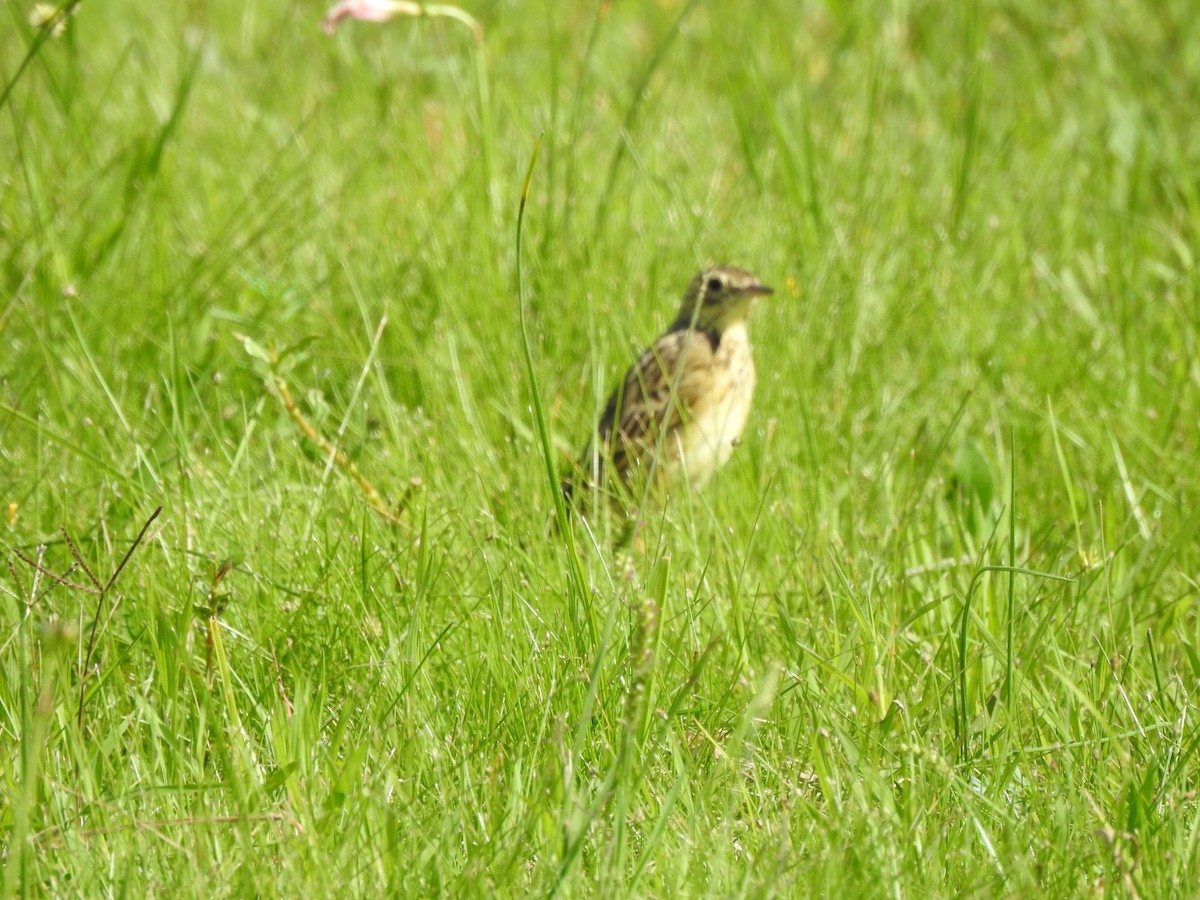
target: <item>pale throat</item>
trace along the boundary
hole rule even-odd
[[[746,297],[736,302],[725,303],[716,308],[704,311],[701,321],[704,327],[712,329],[723,336],[736,328],[740,329],[743,339],[746,333],[746,325],[755,305],[755,297]]]

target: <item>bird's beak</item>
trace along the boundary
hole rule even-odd
[[[742,293],[751,296],[760,296],[773,294],[774,292],[773,288],[757,283],[744,289]]]

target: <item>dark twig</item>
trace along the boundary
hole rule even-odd
[[[75,564],[68,568],[66,572],[60,575],[47,569],[38,562],[30,558],[20,551],[14,548],[12,553],[37,572],[52,579],[57,583],[65,586],[71,589],[90,594],[98,594],[102,592],[96,588],[70,581],[67,576],[75,570]]]
[[[74,541],[71,537],[65,526],[60,526],[60,533],[62,534],[67,545],[78,565],[85,573],[94,586],[96,593],[102,594],[105,589],[87,564]]]
[[[143,539],[150,526],[162,512],[162,508],[160,505],[150,516],[118,566],[102,590],[107,592],[116,581],[131,557]]]
[[[85,571],[97,586],[99,597],[90,633],[80,678],[80,691],[77,718],[77,724],[82,729],[82,724],[86,689],[97,633],[105,598],[137,548],[151,525],[163,510],[160,505],[149,517],[127,552],[107,582],[101,586],[98,579],[84,566]],[[74,544],[68,536],[67,540],[77,561],[83,566],[82,561]],[[63,534],[67,535],[64,527]]]
[[[26,606],[32,606],[38,598],[39,576],[44,576],[59,584],[86,594],[96,595],[98,599],[80,674],[80,691],[77,715],[78,726],[82,725],[87,683],[101,618],[104,611],[104,601],[136,550],[142,542],[151,525],[163,511],[160,505],[149,517],[107,582],[102,583],[86,562],[76,543],[64,525],[60,530],[75,562],[61,575],[47,569],[43,564],[46,545],[39,545],[36,560],[17,549],[13,550],[14,555],[34,571],[33,584],[26,601]],[[73,573],[78,568],[84,572],[90,584],[82,584],[69,580],[67,576]],[[9,559],[7,564],[15,582],[21,586],[15,567]]]

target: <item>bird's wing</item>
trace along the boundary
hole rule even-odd
[[[610,463],[623,479],[645,451],[654,447],[660,436],[678,427],[707,393],[711,378],[715,341],[704,332],[688,329],[668,332],[642,354],[609,399],[596,430],[601,444],[606,449],[602,462]]]

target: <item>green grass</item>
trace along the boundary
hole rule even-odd
[[[0,841],[4,892],[28,895],[868,895],[1188,895],[1199,881],[1200,679],[1200,273],[1200,37],[1190,1],[820,4],[807,2],[471,3],[486,41],[449,19],[345,24],[331,41],[320,32],[321,7],[297,3],[101,4],[85,0],[62,38],[40,41],[23,2],[8,1],[0,41],[0,348],[0,692]],[[628,579],[604,521],[559,535],[545,449],[557,467],[580,447],[619,371],[668,320],[687,281],[704,261],[743,264],[779,290],[753,322],[760,386],[744,444],[710,486],[649,521]],[[302,411],[403,514],[393,526],[286,414],[259,348],[270,351]],[[89,587],[60,526],[98,582],[108,580],[157,506],[146,537],[102,596],[39,574],[23,557]],[[539,142],[518,242],[522,185]]]

